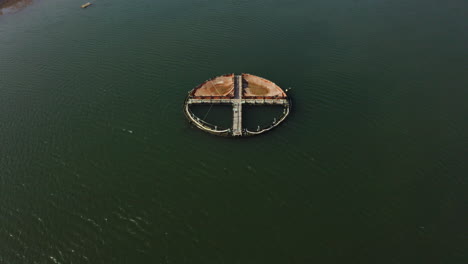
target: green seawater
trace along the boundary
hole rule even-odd
[[[138,1],[98,0],[88,9],[79,8],[85,1],[59,0],[39,0],[19,12],[0,16],[0,263],[61,263],[282,264],[287,263],[354,264],[467,264],[468,141],[467,4],[466,0],[392,0],[249,0],[142,0]],[[187,92],[205,80],[223,74],[244,72],[264,77],[285,88],[292,87],[293,111],[284,124],[262,136],[238,139],[217,137],[192,128],[181,111]],[[255,128],[255,115],[264,116],[258,111],[244,119]],[[223,109],[209,114],[212,119],[232,110]]]

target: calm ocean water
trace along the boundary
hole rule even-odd
[[[326,263],[413,264],[418,263],[463,264],[468,262],[467,201],[468,149],[467,2],[463,0],[434,1],[334,0],[235,0],[223,1],[201,0],[122,1],[98,0],[86,11],[78,7],[86,1],[39,0],[18,13],[0,16],[0,263],[9,263],[237,263]],[[188,91],[210,77],[233,72],[249,72],[269,79],[283,87],[293,87],[294,111],[285,124],[266,135],[243,139],[219,138],[194,129],[185,119],[181,107]]]

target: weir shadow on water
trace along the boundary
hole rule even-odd
[[[260,106],[250,105],[243,105],[243,126],[250,131],[256,131],[259,129],[265,128],[269,126],[274,122],[279,120],[284,113],[284,106],[268,106],[264,105]]]
[[[243,128],[247,129],[250,131],[256,131],[259,129],[265,128],[271,125],[275,120],[278,121],[284,113],[284,106],[265,106],[243,105]],[[232,122],[233,114],[231,105],[192,105],[191,108],[192,112],[199,118],[213,125],[218,126],[218,129],[223,129],[232,127]]]
[[[195,116],[213,125],[218,126],[218,129],[226,129],[232,127],[232,105],[191,105],[190,108]]]

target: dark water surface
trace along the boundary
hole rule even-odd
[[[42,0],[15,14],[0,16],[0,263],[269,263],[332,263],[407,264],[422,263],[467,264],[468,87],[467,66],[467,2],[463,0],[436,1],[432,0],[332,0],[237,0],[223,1],[201,0],[122,1],[98,0],[86,11],[78,7],[86,1]],[[293,87],[294,111],[285,124],[263,136],[237,140],[215,137],[192,128],[184,118],[182,105],[188,90],[211,77],[230,72],[249,72],[269,79],[283,87]]]

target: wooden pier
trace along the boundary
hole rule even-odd
[[[244,98],[240,100],[242,104],[257,105],[284,105],[288,104],[288,100],[286,99],[268,99],[264,98],[260,99],[246,99]],[[187,104],[233,104],[235,101],[235,99],[227,98],[223,99],[223,98],[219,99],[211,98],[201,99],[191,98],[187,100]]]
[[[231,94],[220,96],[219,94],[206,96],[208,95],[197,96],[195,93],[195,89],[190,92],[184,107],[186,115],[196,126],[205,131],[213,134],[234,136],[236,137],[241,136],[256,135],[270,130],[280,124],[286,117],[289,114],[290,102],[283,91],[278,87],[281,92],[280,96],[244,96],[245,89],[243,75],[233,75],[233,83],[231,80],[231,85],[233,84],[233,90]],[[280,105],[285,107],[285,111],[278,121],[275,120],[270,126],[254,132],[243,129],[242,122],[243,113],[242,108],[243,104],[256,105]],[[190,110],[190,105],[197,105],[199,104],[228,104],[232,105],[233,116],[231,128],[219,130],[215,125],[210,125],[194,115]],[[210,80],[196,88],[197,89],[213,80]],[[256,78],[269,82],[259,77]],[[230,75],[223,75],[224,78]],[[248,78],[252,78],[251,74]],[[273,84],[270,81],[269,85]]]
[[[238,76],[235,76],[235,80],[234,85],[235,83],[234,94],[234,99],[232,100],[233,112],[233,116],[232,135],[235,136],[241,136],[242,134],[242,100],[241,102],[242,96],[242,78],[240,75],[236,75]]]

